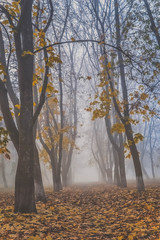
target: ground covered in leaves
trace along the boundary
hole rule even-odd
[[[113,239],[122,240],[131,239],[135,240],[144,239],[160,239],[160,188],[159,184],[147,186],[145,192],[138,193],[134,187],[130,187],[129,189],[121,189],[116,187],[103,185],[87,186],[84,189],[82,186],[67,188],[59,193],[46,192],[48,199],[47,204],[37,203],[38,214],[13,214],[13,194],[4,192],[0,194],[0,239],[11,239],[48,240],[54,239],[58,240],[69,239],[67,240],[82,239],[86,240],[89,239],[93,240],[96,239]]]

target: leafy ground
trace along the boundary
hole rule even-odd
[[[128,189],[121,189],[116,187],[103,185],[87,186],[83,189],[81,186],[77,187],[67,188],[59,193],[54,194],[51,192],[47,191],[48,202],[45,204],[37,203],[38,214],[13,214],[13,194],[4,192],[0,194],[0,239],[20,239],[24,240],[27,239],[31,240],[38,239],[48,240],[55,239],[69,239],[67,240],[78,239],[90,240],[99,239],[116,239],[121,240],[132,239],[136,240],[143,239],[160,239],[160,185],[147,186],[146,191],[139,194],[133,186]]]

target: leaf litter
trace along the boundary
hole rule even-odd
[[[66,239],[70,240],[105,239],[129,240],[150,239],[160,239],[160,186],[147,186],[146,191],[138,193],[134,186],[127,189],[122,189],[114,186],[100,185],[96,185],[89,185],[84,187],[80,186],[69,187],[58,193],[52,193],[51,191],[47,191],[47,198],[48,200],[46,204],[38,202],[37,205],[38,214],[14,214],[13,209],[14,197],[12,193],[6,192],[0,192],[0,239],[7,239],[37,240]]]

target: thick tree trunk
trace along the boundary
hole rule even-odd
[[[57,172],[55,168],[52,167],[52,172],[53,176],[52,174],[53,178],[53,191],[56,192],[60,192],[58,191],[62,190],[62,186],[61,177]]]
[[[19,154],[17,170],[16,174],[15,189],[15,212],[27,213],[30,212],[36,212],[35,202],[34,183],[34,154],[33,123],[33,103],[32,88],[32,84],[28,84],[32,78],[32,69],[33,67],[30,57],[25,58],[27,59],[22,59],[21,69],[21,73],[24,78],[22,83],[27,86],[21,89],[21,106],[19,126]]]
[[[32,6],[33,0],[28,0],[26,1],[21,1],[21,12],[22,18],[20,18],[19,28],[17,32],[15,32],[15,41],[16,51],[18,63],[18,74],[20,93],[20,100],[21,106],[19,120],[19,153],[15,184],[15,212],[27,213],[32,212],[36,212],[35,200],[34,183],[34,147],[33,124],[33,94],[32,90],[33,72],[33,64],[34,66],[33,56],[31,55],[22,56],[23,51],[28,51],[33,52],[33,44],[32,17]]]
[[[54,179],[54,192],[60,192],[58,191],[62,190],[62,186],[61,177],[59,174],[55,174]]]
[[[58,169],[57,163],[58,164],[55,158],[54,157],[53,152],[52,150],[49,154],[51,161],[52,170],[53,186],[53,190],[54,192],[58,192],[63,189],[62,188],[61,176],[58,171],[57,169]]]
[[[34,160],[33,153],[33,138],[32,134],[33,134],[32,130],[28,131],[28,127],[27,130],[22,132],[21,130],[20,132],[20,147],[18,163],[16,175],[15,188],[15,212],[27,213],[32,212],[36,212],[35,200],[34,187],[33,163],[33,158]],[[22,129],[21,123],[20,122],[21,129]]]

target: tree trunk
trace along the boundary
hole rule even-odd
[[[133,159],[135,170],[137,183],[137,187],[138,191],[140,191],[144,190],[144,185],[143,178],[140,161],[138,152],[133,137],[133,133],[131,125],[129,121],[129,115],[128,96],[126,82],[125,78],[125,74],[123,58],[121,51],[118,50],[118,59],[120,67],[120,70],[121,84],[123,96],[124,106],[124,116],[123,118],[114,99],[115,108],[119,114],[121,120],[124,125],[127,138],[128,142],[130,142],[131,140],[132,145],[129,144],[131,153]],[[116,38],[117,46],[120,50],[121,46],[121,38],[120,29],[119,12],[118,8],[119,8],[118,0],[114,0],[115,11],[116,31]],[[113,89],[112,83],[110,83],[110,84]]]
[[[128,142],[133,144],[129,144],[131,153],[133,160],[136,176],[136,180],[137,186],[138,191],[143,191],[144,189],[144,185],[142,172],[139,156],[137,149],[137,148],[134,141],[133,136],[131,125],[132,124],[128,123],[126,124],[125,125],[125,130]]]
[[[59,174],[55,174],[54,179],[54,192],[60,192],[58,191],[62,190],[61,176]]]
[[[1,157],[1,169],[2,177],[4,185],[4,188],[8,188],[8,186],[5,172],[5,161],[4,163],[5,160],[2,154]]]
[[[15,186],[15,212],[27,213],[32,212],[36,212],[35,200],[34,185],[34,181],[33,160],[34,160],[33,153],[34,155],[33,146],[33,133],[32,128],[29,123],[31,121],[27,121],[28,117],[28,111],[23,110],[22,116],[20,120],[20,127],[19,136],[20,134],[19,140],[20,140],[18,164],[17,168]],[[27,103],[26,105],[26,110],[27,108]]]
[[[118,180],[119,180],[118,185],[122,187],[127,187],[126,174],[125,170],[124,153],[123,141],[122,136],[119,136],[120,147],[116,142],[115,137],[112,135],[111,130],[111,122],[107,115],[105,118],[105,123],[108,136],[111,143],[113,147],[113,151],[117,152],[115,153],[114,154],[114,159],[115,157],[117,158],[118,156],[118,159],[114,161],[116,165],[115,168],[115,172],[117,172]]]
[[[56,192],[60,190],[62,190],[61,173],[62,165],[63,149],[63,134],[64,133],[60,132],[59,141],[59,145],[58,158],[56,172],[56,176],[54,186],[54,191]],[[60,97],[59,101],[60,113],[60,130],[64,128],[64,121],[63,104],[63,90],[62,73],[62,68],[60,63],[59,65],[59,81],[59,85]],[[58,49],[59,51],[59,55],[61,58],[61,52],[60,45]]]
[[[114,148],[114,147],[113,145],[113,150],[114,164],[114,182],[116,185],[120,187],[121,185],[121,181],[119,171],[119,161],[118,163],[119,160],[118,155]]]
[[[56,169],[52,167],[53,181],[53,188],[54,192],[60,192],[58,191],[62,190],[62,186],[61,177],[58,173]]]
[[[152,136],[151,136],[151,132],[149,137],[149,145],[150,145],[150,159],[151,159],[151,170],[152,170],[152,177],[153,177],[153,179],[155,179],[155,171],[154,171],[154,161],[153,161],[153,148],[152,148],[152,138],[151,138]],[[152,131],[151,131],[152,132]]]
[[[127,187],[126,175],[125,164],[124,149],[123,140],[122,133],[121,135],[120,133],[119,138],[120,145],[118,153],[119,159],[120,176],[121,178],[121,187]]]
[[[26,213],[32,212],[36,212],[35,198],[34,185],[34,148],[33,125],[33,94],[32,90],[33,72],[33,64],[34,66],[33,56],[31,55],[22,56],[23,51],[28,51],[33,52],[33,43],[32,18],[32,6],[33,0],[28,0],[26,1],[21,1],[21,12],[22,18],[20,18],[19,28],[17,32],[15,32],[15,40],[16,52],[18,63],[18,74],[20,93],[20,100],[21,106],[19,120],[19,153],[15,184],[15,212]]]
[[[45,203],[46,202],[46,198],[43,184],[41,170],[40,166],[40,162],[38,150],[36,144],[37,125],[38,120],[37,120],[34,125],[34,175],[35,191],[36,201],[40,201]],[[37,86],[35,85],[33,89],[34,95],[34,101],[36,104],[37,107],[38,103],[38,95]],[[34,110],[35,112],[36,108],[36,106]],[[35,64],[34,62],[34,66],[35,68]]]
[[[55,156],[53,155],[53,151],[50,151],[49,155],[51,160],[52,171],[53,185],[53,190],[54,192],[58,192],[63,189],[62,188],[61,176],[57,170],[58,168],[57,164],[58,164],[55,158],[54,158]]]
[[[46,202],[46,198],[43,184],[42,179],[41,171],[40,166],[39,157],[38,150],[35,144],[34,145],[34,175],[35,191],[36,201],[40,201],[44,203]]]

